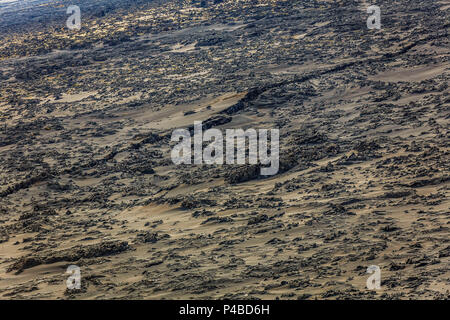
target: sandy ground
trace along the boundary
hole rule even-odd
[[[129,12],[116,24],[125,30],[135,21],[156,21],[152,31],[121,42],[63,50],[50,53],[20,55],[21,46],[17,46],[17,57],[4,55],[0,63],[2,86],[0,95],[0,298],[10,299],[448,299],[450,290],[449,129],[449,76],[448,1],[418,1],[421,11],[392,0],[385,4],[389,17],[380,31],[366,30],[362,2],[355,6],[333,1],[317,1],[315,7],[292,1],[227,2],[201,9],[175,4]],[[281,172],[271,177],[261,177],[248,165],[174,165],[170,158],[172,130],[191,127],[196,120],[222,130],[233,128],[279,128]],[[69,264],[81,267],[82,288],[68,291],[65,283]],[[373,264],[381,268],[381,290],[366,289],[367,267]],[[181,30],[169,30],[161,16],[172,17],[176,11],[191,20],[180,20]],[[159,20],[150,19],[157,11]]]

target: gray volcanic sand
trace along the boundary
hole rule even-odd
[[[128,6],[83,8],[82,29],[78,32],[65,29],[65,12],[51,6],[39,7],[41,16],[54,18],[1,30],[0,54],[0,298],[7,299],[351,299],[449,299],[450,281],[449,139],[450,97],[449,1],[382,1],[382,30],[367,30],[367,1],[244,1],[211,2],[204,8],[190,1],[145,1]],[[222,130],[233,128],[280,129],[280,172],[273,177],[260,177],[250,165],[174,165],[170,159],[172,130],[191,127],[195,120]],[[66,268],[73,264],[81,267],[82,289],[66,290]],[[366,289],[367,266],[376,265],[381,268],[381,290],[373,291]],[[6,15],[3,24],[12,23]]]

